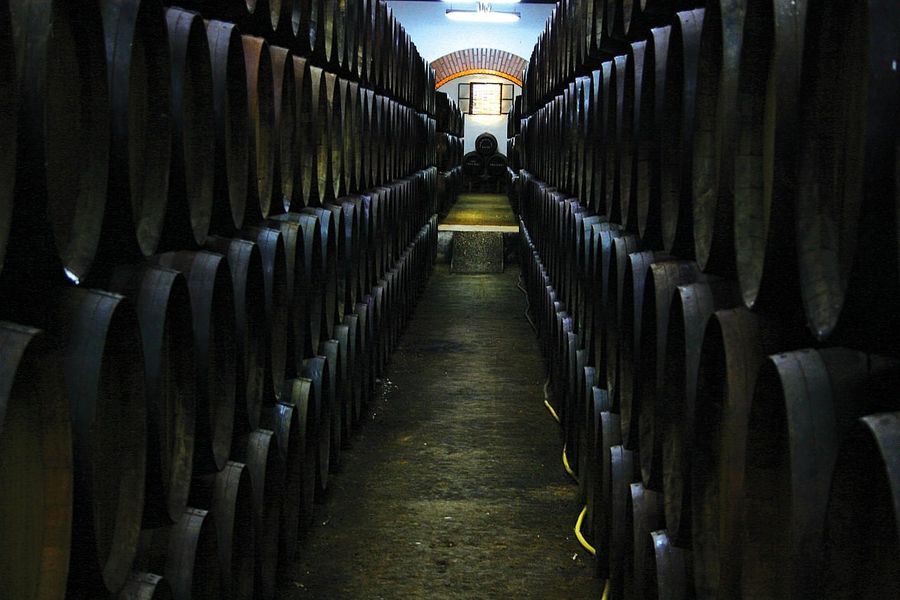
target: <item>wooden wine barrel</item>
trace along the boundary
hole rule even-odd
[[[848,6],[831,2],[809,2],[805,25],[805,41],[799,130],[793,144],[797,159],[795,196],[800,285],[808,327],[819,341],[839,331],[831,338],[843,344],[869,348],[879,352],[895,353],[900,322],[893,299],[900,288],[900,270],[897,253],[900,228],[885,224],[886,215],[897,215],[898,175],[897,124],[893,109],[900,95],[892,49],[897,47],[896,7],[879,2]],[[871,260],[882,253],[886,258]]]
[[[303,237],[304,257],[304,268],[305,277],[299,280],[295,279],[295,288],[299,285],[305,298],[303,319],[306,323],[306,334],[302,353],[297,354],[298,370],[303,358],[308,358],[316,355],[323,329],[323,316],[326,287],[322,272],[323,262],[321,254],[322,250],[321,231],[317,215],[311,214],[302,214],[290,213],[285,218],[295,220],[301,228],[298,234],[302,233]]]
[[[237,458],[246,464],[250,479],[252,491],[252,503],[256,544],[255,577],[255,597],[270,599],[274,597],[279,556],[279,540],[281,509],[283,500],[286,467],[281,455],[275,435],[271,430],[257,429],[241,440],[237,454]]]
[[[620,315],[620,325],[621,345],[620,349],[619,402],[623,445],[628,449],[638,449],[638,417],[640,413],[640,389],[644,381],[644,375],[641,371],[641,349],[644,288],[650,266],[654,263],[669,258],[665,254],[646,251],[632,253],[628,256],[624,266],[622,289],[622,309]]]
[[[369,89],[360,89],[361,133],[359,163],[360,189],[365,189],[375,186],[374,175],[372,168],[372,115],[374,99],[374,93]]]
[[[374,213],[377,209],[371,195],[353,195],[346,197],[345,201],[351,203],[354,207],[354,212],[359,222],[358,235],[354,243],[354,259],[356,264],[355,289],[354,304],[360,301],[363,296],[370,290],[374,280],[375,244],[374,237],[375,217]],[[353,312],[354,306],[349,306],[349,312]]]
[[[311,111],[314,125],[312,134],[313,138],[311,153],[315,155],[314,162],[314,183],[311,193],[311,198],[306,204],[312,206],[320,206],[325,199],[333,195],[333,183],[330,177],[329,165],[331,156],[329,136],[330,132],[330,118],[324,71],[318,67],[310,66],[311,101]]]
[[[629,307],[624,304],[625,272],[630,261],[629,255],[640,250],[640,242],[636,235],[624,235],[613,240],[610,251],[607,302],[606,329],[606,365],[607,369],[606,380],[613,410],[621,413],[621,385],[623,369],[622,354],[625,312]]]
[[[286,373],[292,375],[287,369],[288,337],[290,291],[287,284],[286,252],[283,238],[279,230],[262,227],[249,227],[240,232],[241,236],[257,245],[262,260],[266,318],[265,333],[266,344],[265,361],[266,366],[264,399],[279,398]]]
[[[607,333],[608,320],[609,294],[610,288],[609,284],[611,249],[614,244],[614,240],[622,235],[617,226],[610,227],[600,227],[597,239],[594,245],[597,253],[595,259],[597,280],[596,287],[594,326],[594,352],[595,360],[594,364],[597,370],[598,385],[603,388],[607,387]]]
[[[296,556],[301,496],[303,479],[302,475],[303,443],[301,428],[306,423],[301,424],[298,408],[292,404],[279,402],[264,410],[264,423],[271,426],[275,434],[280,459],[284,466],[284,478],[279,519],[280,520],[278,541],[279,547],[277,572],[281,578]],[[285,383],[286,391],[290,390]]]
[[[679,546],[691,547],[691,507],[690,482],[692,445],[695,431],[696,405],[700,355],[704,333],[708,320],[716,310],[732,308],[740,303],[736,287],[729,281],[714,281],[710,280],[678,286],[673,296],[670,309],[666,337],[667,350],[662,395],[665,401],[657,405],[655,419],[655,435],[661,437],[653,446],[662,446],[664,493],[667,531],[670,540]]]
[[[343,119],[341,93],[341,87],[338,76],[329,72],[323,72],[323,89],[325,100],[325,129],[320,128],[320,142],[325,153],[325,165],[319,165],[320,171],[324,166],[325,170],[324,188],[320,177],[320,202],[323,204],[340,196],[343,173]],[[334,0],[323,0],[329,2]]]
[[[343,184],[347,194],[364,188],[360,183],[360,144],[363,133],[362,129],[361,100],[361,91],[358,83],[353,81],[347,81],[346,93],[344,99],[344,107],[342,112],[344,116],[343,154],[345,163]]]
[[[336,230],[337,254],[337,301],[334,325],[342,323],[345,313],[351,312],[356,301],[358,290],[358,271],[357,266],[359,249],[358,244],[360,235],[359,230],[359,220],[356,208],[352,202],[341,199],[327,202],[324,207],[331,212]]]
[[[696,90],[696,114],[692,166],[693,220],[695,255],[700,268],[725,276],[732,276],[734,272],[734,194],[737,106],[737,84],[746,0],[717,0],[706,4],[700,43]]]
[[[208,234],[211,220],[214,186],[215,137],[212,72],[208,41],[204,24],[199,14],[174,8],[166,10],[171,68],[170,112],[172,124],[171,170],[169,180],[169,201],[164,210],[164,227],[160,244],[161,249],[179,249],[203,244]]]
[[[153,254],[157,248],[167,211],[172,143],[172,122],[169,117],[171,76],[170,59],[165,13],[160,2],[134,0],[118,2],[104,0],[100,5],[103,17],[106,51],[111,125],[109,191],[116,200],[105,207],[104,228],[107,233],[102,240],[99,254],[108,260],[137,259]]]
[[[350,438],[352,434],[354,396],[356,384],[355,377],[356,360],[355,351],[358,321],[352,319],[356,316],[349,312],[345,317],[344,322],[335,328],[335,338],[339,344],[340,360],[342,368],[343,392],[336,405],[340,410],[341,416],[340,420],[342,445],[345,449],[350,447]],[[351,330],[351,321],[356,326]]]
[[[607,555],[609,564],[609,598],[620,599],[625,598],[626,576],[626,557],[633,555],[633,546],[632,531],[629,527],[631,517],[629,513],[631,497],[631,485],[634,478],[635,464],[633,452],[620,445],[610,447],[610,481],[609,488],[610,496],[606,504],[609,511],[609,550]]]
[[[642,96],[647,40],[638,40],[631,43],[626,54],[619,151],[621,155],[619,165],[619,212],[622,224],[628,231],[638,231],[637,208],[637,163],[638,157],[637,148],[641,123]]]
[[[701,276],[695,262],[671,260],[651,265],[647,272],[642,305],[640,351],[641,360],[638,367],[643,379],[636,400],[641,404],[638,418],[639,444],[642,478],[645,488],[655,491],[662,491],[662,447],[658,444],[661,440],[662,417],[657,418],[657,412],[662,410],[665,371],[668,352],[667,337],[670,307],[677,286],[693,282]]]
[[[43,331],[6,322],[0,322],[0,346],[3,350],[3,360],[0,369],[0,500],[0,534],[7,545],[0,559],[0,592],[4,597],[30,599],[64,597],[69,566],[73,511],[72,475],[73,471],[72,433],[63,380],[63,362],[55,345]]]
[[[258,427],[266,377],[265,352],[266,336],[265,285],[262,258],[258,247],[254,242],[210,236],[207,245],[210,249],[225,256],[232,278],[235,313],[235,334],[237,354],[237,385],[234,436],[246,434]]]
[[[117,596],[118,600],[173,600],[174,596],[170,583],[164,577],[150,573],[144,572],[133,572],[130,576],[125,586]]]
[[[324,499],[328,484],[328,477],[330,470],[331,440],[331,426],[333,405],[331,401],[332,395],[331,386],[332,378],[330,364],[325,356],[317,356],[305,360],[302,376],[312,381],[312,391],[315,401],[313,405],[313,420],[315,424],[316,442],[315,463],[316,467],[315,490],[315,499],[320,501]]]
[[[338,53],[337,44],[337,28],[341,21],[337,0],[316,0],[318,7],[314,53],[315,58],[324,65],[336,66]]]
[[[270,52],[274,77],[274,123],[275,147],[273,177],[280,188],[280,194],[276,192],[270,208],[272,213],[286,212],[290,210],[297,178],[296,162],[297,132],[295,121],[297,111],[296,102],[296,85],[294,81],[294,64],[291,52],[285,48],[270,45]],[[282,0],[285,5],[290,4],[289,0]]]
[[[216,525],[214,518],[208,511],[191,508],[187,508],[177,522],[168,530],[168,548],[165,559],[164,576],[171,584],[175,600],[211,600],[220,598],[220,574],[219,569]]]
[[[639,599],[651,597],[651,590],[655,590],[656,575],[654,570],[655,550],[651,533],[665,525],[662,494],[645,489],[641,482],[630,484],[630,506],[632,541],[632,555],[630,559],[626,556],[625,567],[625,597]]]
[[[465,155],[462,162],[464,175],[471,178],[479,177],[484,173],[486,166],[485,157],[479,153],[475,152],[470,152]]]
[[[161,266],[181,271],[187,279],[192,309],[193,342],[196,364],[196,434],[194,454],[194,472],[199,474],[220,471],[229,459],[234,424],[237,371],[236,357],[234,287],[226,259],[221,255],[202,251],[198,252],[181,251],[156,256],[154,262]]]
[[[316,483],[316,455],[318,438],[316,416],[318,399],[315,393],[315,386],[312,380],[303,377],[286,381],[282,398],[285,403],[291,405],[298,421],[297,435],[291,439],[292,448],[297,447],[293,462],[286,463],[288,471],[299,469],[300,479],[300,487],[299,500],[296,505],[297,514],[294,535],[304,533],[312,524]],[[290,540],[284,538],[281,550],[291,556]],[[287,525],[284,520],[291,517],[291,511],[284,506],[283,511],[283,526]]]
[[[486,132],[477,135],[475,142],[475,151],[482,156],[489,157],[496,153],[498,149],[498,143],[496,138],[493,134]]]
[[[341,71],[357,78],[359,77],[353,73],[355,64],[357,51],[358,21],[357,14],[360,2],[348,3],[342,7],[341,19],[343,27],[341,32],[342,38],[341,42],[342,46],[339,62]]]
[[[343,427],[342,423],[346,393],[346,369],[341,352],[340,342],[336,339],[324,340],[322,351],[329,364],[329,372],[330,379],[326,396],[327,402],[330,406],[330,421],[327,426],[331,435],[329,469],[331,473],[338,473],[342,467],[342,451],[344,444],[342,436]],[[345,329],[346,325],[335,325],[333,334],[336,338],[340,331]]]
[[[747,3],[740,59],[737,99],[737,154],[735,159],[734,224],[737,277],[746,306],[794,313],[799,304],[796,264],[794,200],[795,196],[793,158],[797,152],[797,109],[803,50],[802,34],[807,2],[772,1]]]
[[[300,0],[269,0],[270,6],[270,15],[269,22],[271,29],[270,37],[280,44],[287,46],[293,44],[299,32],[299,28],[301,17],[301,5],[304,3]]]
[[[641,115],[640,128],[637,133],[638,141],[637,208],[638,230],[647,249],[662,249],[661,199],[661,135],[666,102],[667,58],[672,27],[666,26],[652,28],[649,33],[645,52],[641,94]]]
[[[593,487],[596,482],[596,470],[597,454],[594,448],[596,436],[595,414],[599,414],[596,409],[594,398],[596,393],[602,395],[603,403],[599,409],[608,408],[608,398],[605,391],[595,387],[595,369],[590,365],[583,368],[580,405],[576,409],[576,445],[578,461],[576,472],[580,474],[578,478],[578,493],[579,501],[586,506],[588,505],[589,487],[591,498],[593,498]],[[593,510],[592,503],[587,512],[583,526],[585,535],[592,537],[593,520],[589,518]]]
[[[894,412],[865,416],[852,428],[837,457],[826,515],[824,544],[825,552],[821,593],[826,597],[896,597],[900,592],[900,584],[895,576],[900,555],[898,508],[900,504],[900,475],[897,464],[897,452],[900,447],[900,413]]]
[[[743,516],[744,470],[748,420],[757,374],[766,356],[765,347],[774,345],[769,339],[764,340],[759,317],[742,308],[716,311],[710,318],[705,330],[699,364],[691,461],[692,541],[695,587],[700,597],[739,596],[741,557],[740,553]]]
[[[285,247],[286,269],[286,285],[288,300],[288,316],[286,369],[293,373],[299,372],[305,352],[309,325],[309,306],[306,267],[306,256],[304,232],[299,222],[288,214],[281,219],[269,219],[263,224],[267,227],[280,230]]]
[[[678,12],[673,20],[668,48],[666,70],[665,107],[661,130],[661,211],[663,247],[666,251],[691,259],[694,253],[693,230],[693,218],[690,201],[693,197],[692,182],[693,137],[696,112],[697,76],[700,47],[700,37],[704,16],[704,9]]]
[[[47,328],[59,339],[64,353],[65,396],[69,398],[75,463],[73,531],[73,547],[78,548],[78,558],[69,571],[69,591],[85,594],[108,594],[117,592],[129,577],[135,556],[143,513],[147,452],[147,403],[144,386],[143,354],[140,344],[141,333],[132,303],[116,294],[82,289],[66,288],[57,294],[56,301],[44,314]]]
[[[310,0],[294,0],[297,30],[295,36],[292,47],[296,54],[308,56],[312,53],[316,42],[318,10],[318,2]]]
[[[622,222],[622,217],[620,210],[620,167],[622,155],[621,151],[625,89],[626,79],[625,75],[627,56],[623,54],[617,54],[611,62],[609,79],[607,117],[605,136],[606,149],[605,153],[606,163],[604,168],[607,215],[612,222]]]
[[[596,573],[599,578],[610,578],[610,567],[612,528],[611,502],[612,494],[612,457],[610,449],[615,446],[621,445],[621,428],[618,414],[605,411],[599,414],[599,426],[594,450],[598,453],[598,469],[599,481],[595,484],[594,499],[593,526],[595,547],[597,548],[596,561]]]
[[[344,323],[348,328],[348,341],[345,348],[347,355],[348,373],[347,384],[348,389],[347,408],[343,422],[344,426],[343,437],[347,446],[355,428],[359,423],[367,387],[365,357],[363,346],[365,342],[365,331],[366,324],[357,313],[352,313],[345,316]],[[358,303],[355,307],[357,311],[367,312],[367,304]]]
[[[202,507],[215,519],[217,555],[220,577],[220,587],[223,598],[230,600],[249,600],[253,598],[255,569],[256,539],[253,506],[253,492],[248,468],[243,463],[228,461],[217,474],[203,476],[194,480],[191,495],[191,504]]]
[[[312,201],[315,190],[314,185],[316,178],[316,114],[314,110],[318,105],[318,89],[314,88],[309,64],[306,58],[292,54],[294,73],[296,114],[295,119],[295,156],[296,182],[289,212],[297,212]]]
[[[743,530],[741,594],[745,597],[801,597],[817,587],[823,576],[823,533],[828,496],[839,446],[859,416],[889,408],[895,404],[897,361],[841,348],[820,350],[804,350],[770,356],[763,365],[757,379],[748,424],[744,481],[745,520]]]
[[[3,268],[3,287],[23,286],[25,290],[45,287],[63,279],[63,267],[78,281],[88,275],[100,240],[108,186],[110,139],[110,110],[101,13],[96,3],[46,2],[39,5],[27,0],[10,0],[8,4],[11,19],[19,101],[17,149],[4,146],[4,156],[12,152],[16,156],[15,197],[30,200],[13,204],[3,223],[8,232]]]
[[[507,158],[502,154],[496,153],[487,158],[484,170],[487,175],[495,179],[499,179],[505,176],[508,165]]]
[[[376,376],[375,360],[376,328],[375,300],[370,287],[370,292],[363,297],[361,303],[357,304],[356,311],[360,324],[360,337],[357,344],[359,361],[361,368],[361,386],[362,393],[355,410],[357,419],[361,419],[363,410],[374,397],[374,392]]]
[[[321,250],[319,254],[322,262],[320,271],[321,277],[321,286],[324,294],[323,311],[321,319],[322,325],[322,335],[327,338],[331,333],[339,308],[337,263],[338,259],[338,238],[339,232],[332,212],[325,208],[306,208],[300,213],[314,216],[317,220],[320,230]]]
[[[274,79],[270,48],[268,42],[262,38],[242,34],[242,42],[244,51],[250,132],[249,143],[248,196],[244,225],[254,225],[272,213],[271,201],[281,183],[274,180],[275,150],[276,144],[274,130],[275,122]]]
[[[651,533],[654,550],[652,567],[655,572],[655,581],[645,587],[645,591],[650,597],[669,598],[673,600],[687,600],[694,597],[694,593],[691,574],[692,570],[692,558],[690,550],[675,546],[668,537],[666,530],[659,530]]]
[[[249,180],[249,114],[245,108],[248,104],[247,80],[243,44],[239,29],[231,23],[215,20],[207,21],[207,34],[212,70],[213,92],[213,107],[216,139],[214,191],[217,201],[213,203],[211,231],[221,235],[229,235],[242,227],[246,209]]]
[[[143,347],[145,388],[148,414],[147,470],[143,524],[146,528],[178,522],[186,507],[193,468],[193,453],[195,442],[197,368],[193,344],[193,321],[188,286],[184,276],[176,271],[161,267],[117,267],[110,282],[110,289],[132,298],[136,309]]]

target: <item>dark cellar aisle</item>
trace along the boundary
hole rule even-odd
[[[576,491],[561,468],[559,432],[542,404],[543,369],[535,337],[523,315],[525,299],[516,286],[518,270],[514,265],[501,275],[451,275],[446,266],[438,266],[390,364],[377,403],[345,459],[343,472],[333,478],[329,501],[317,507],[316,524],[300,547],[300,556],[279,594],[282,599],[517,598],[598,598],[601,590],[571,529],[577,516]]]

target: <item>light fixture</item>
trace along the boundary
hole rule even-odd
[[[443,2],[451,4],[475,4],[485,1],[483,0],[442,0]],[[518,4],[522,0],[492,0],[486,4],[501,5]]]
[[[456,21],[468,22],[491,23],[510,23],[518,21],[520,17],[520,13],[516,12],[507,12],[493,11],[490,3],[478,2],[478,8],[475,10],[457,10],[452,8],[446,10],[446,15],[448,19]]]

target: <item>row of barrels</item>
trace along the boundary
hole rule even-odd
[[[456,201],[463,188],[464,177],[461,165],[458,165],[447,171],[439,173],[436,195],[437,208],[438,212],[441,216],[447,215],[452,206]]]
[[[497,152],[489,155],[485,155],[476,151],[467,153],[463,158],[462,163],[462,169],[465,176],[468,180],[476,180],[485,179],[496,180],[505,179],[508,165],[506,156]]]
[[[444,92],[436,92],[435,97],[435,116],[438,131],[442,131],[456,136],[460,138],[464,137],[464,117],[457,103]]]
[[[520,124],[519,143],[522,167],[639,236],[646,248],[696,260],[703,271],[738,281],[743,305],[769,316],[783,318],[786,327],[807,327],[817,340],[896,354],[900,349],[900,313],[894,305],[900,289],[900,229],[897,225],[897,122],[892,113],[900,95],[891,57],[898,43],[896,3],[772,0],[710,0],[695,8],[653,18],[652,25],[577,68],[570,79],[554,78],[542,60],[532,61],[525,93],[533,101]],[[583,21],[559,21],[569,11],[590,10],[591,2],[561,2],[554,18],[550,46],[559,50],[582,39],[565,33]],[[622,9],[639,3],[593,2],[604,7],[598,31],[615,38],[623,23]],[[559,82],[542,105],[544,76]]]
[[[600,62],[622,52],[631,42],[646,36],[650,29],[668,23],[676,11],[703,8],[705,0],[644,0],[637,2],[626,0],[559,0],[553,14],[548,20],[534,47],[524,74],[523,99],[523,113],[530,114],[561,92],[568,82],[598,66]],[[734,4],[744,4],[743,0],[738,0]],[[723,44],[732,42],[723,38]]]
[[[509,167],[516,173],[523,168],[520,147],[521,142],[518,135],[507,139],[507,152]]]
[[[271,43],[289,49],[294,55],[308,58],[311,64],[339,74],[378,92],[392,97],[422,113],[434,114],[435,75],[428,62],[423,59],[402,24],[393,17],[391,8],[382,0],[180,0],[171,3],[200,12],[205,18],[234,22],[243,32],[266,39]]]
[[[155,255],[139,264],[117,266],[102,289],[62,285],[43,298],[31,297],[32,310],[16,319],[30,328],[0,320],[0,483],[0,533],[5,549],[0,556],[0,595],[4,598],[125,598],[228,599],[271,598],[297,552],[297,542],[312,522],[314,501],[325,501],[330,474],[341,468],[341,452],[364,419],[364,411],[431,270],[436,250],[437,218],[432,212],[436,171],[432,168],[372,191],[274,218],[229,237],[211,236],[201,250],[179,250]]]
[[[435,164],[441,172],[445,172],[449,171],[463,163],[464,140],[454,134],[438,130],[435,141],[435,149],[436,157]]]
[[[463,116],[456,102],[449,98],[445,92],[436,92],[436,109],[435,114],[437,134],[435,144],[435,164],[440,172],[437,195],[438,211],[440,215],[446,215],[455,201],[462,186],[463,174],[462,169],[464,146],[464,123]]]
[[[319,205],[393,181],[434,163],[435,119],[405,103],[312,64],[309,59],[255,36],[244,34],[231,22],[204,19],[197,12],[163,7],[159,0],[49,2],[46,6],[22,0],[0,1],[0,134],[4,150],[0,159],[0,287],[6,304],[12,290],[25,288],[41,294],[41,286],[62,284],[63,276],[91,284],[105,281],[116,264],[138,261],[159,252],[202,247],[208,235],[229,235],[279,214]]]
[[[802,342],[777,322],[744,307],[735,282],[703,273],[696,262],[645,248],[639,237],[523,171],[521,214],[523,275],[549,376],[550,401],[560,418],[567,459],[577,475],[586,512],[583,531],[597,549],[596,573],[610,581],[610,598],[884,598],[900,593],[895,575],[900,567],[900,471],[898,467],[900,359],[841,347],[798,348]]]

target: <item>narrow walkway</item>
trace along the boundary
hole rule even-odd
[[[514,265],[501,275],[466,276],[449,274],[445,266],[438,267],[391,362],[377,406],[346,456],[344,472],[333,478],[331,494],[307,540],[301,546],[302,555],[280,597],[287,599],[524,598],[547,599],[599,598],[600,588],[571,529],[578,514],[574,491],[561,468],[559,431],[542,404],[543,369],[535,338],[523,315],[524,297],[516,287],[518,270]]]

